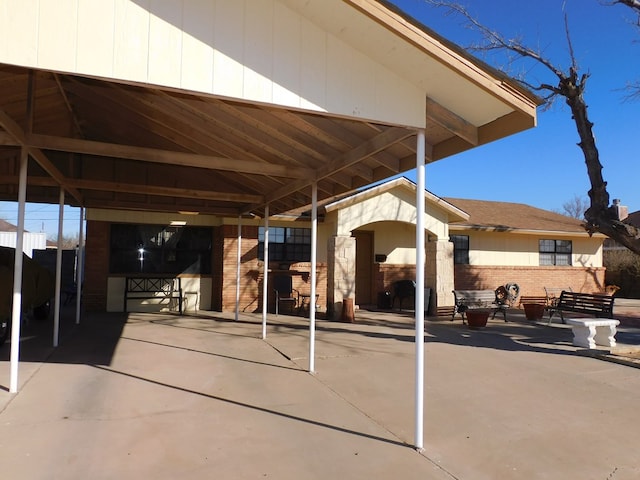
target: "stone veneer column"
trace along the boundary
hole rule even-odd
[[[454,290],[453,244],[447,240],[441,240],[433,242],[426,243],[426,270],[427,286],[432,287],[432,294],[429,315],[435,315],[438,306],[450,306],[454,305],[454,299],[452,291]]]
[[[353,298],[355,301],[355,276],[356,254],[356,242],[355,237],[338,235],[329,238],[328,253],[327,304],[327,317],[334,320],[338,320],[342,312],[343,298]]]

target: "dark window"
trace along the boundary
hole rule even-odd
[[[305,228],[273,227],[269,227],[269,261],[294,262],[310,261],[311,255],[311,229]],[[260,227],[258,237],[259,242],[258,251],[258,258],[264,261],[264,237],[265,231],[264,227]]]
[[[568,266],[572,265],[571,259],[572,253],[572,242],[569,240],[555,240],[543,239],[539,241],[539,265],[544,266]]]
[[[183,273],[206,274],[211,273],[212,230],[206,227],[118,224],[111,224],[110,251],[110,273],[143,273],[176,274]]]
[[[469,264],[469,237],[465,235],[450,235],[450,240],[454,246],[454,264]]]

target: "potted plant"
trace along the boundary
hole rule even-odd
[[[545,305],[538,303],[524,303],[523,306],[525,312],[525,316],[527,320],[534,321],[540,320],[543,318],[545,307]]]
[[[466,310],[466,315],[468,327],[472,329],[485,327],[487,324],[489,314],[489,310],[480,308],[475,309],[470,309]]]

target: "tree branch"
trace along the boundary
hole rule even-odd
[[[583,154],[591,187],[588,193],[590,200],[590,207],[584,212],[586,230],[591,234],[599,232],[612,238],[636,253],[640,253],[640,229],[619,221],[615,208],[609,206],[609,196],[602,173],[602,166],[592,128],[593,124],[589,119],[584,95],[589,73],[580,73],[575,57],[569,29],[567,16],[565,14],[565,30],[569,47],[570,65],[567,73],[556,66],[538,52],[523,45],[518,40],[507,40],[499,34],[479,22],[463,7],[457,3],[443,0],[426,0],[433,6],[446,8],[450,12],[461,15],[469,22],[470,26],[481,34],[487,44],[475,48],[481,50],[504,49],[542,65],[555,76],[557,84],[541,83],[533,89],[550,91],[550,96],[562,96],[570,110],[580,140],[578,144]],[[614,0],[614,3],[622,3],[640,10],[640,0]],[[530,87],[526,82],[519,80],[525,85]]]

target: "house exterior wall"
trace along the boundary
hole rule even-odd
[[[602,238],[594,237],[548,233],[524,234],[512,232],[506,233],[451,229],[452,234],[469,236],[469,260],[471,265],[520,266],[539,266],[539,239],[561,239],[572,240],[572,266],[596,268],[602,267]]]
[[[374,188],[338,203],[330,208],[325,220],[327,227],[332,227],[337,234],[336,239],[349,237],[354,230],[362,229],[373,233],[374,243],[374,255],[379,254],[386,256],[385,262],[376,263],[373,271],[375,288],[374,295],[392,291],[393,281],[405,279],[415,280],[416,250],[416,192],[414,186],[399,185],[379,192]],[[426,204],[424,222],[427,233],[425,276],[425,287],[431,289],[430,313],[434,313],[438,303],[453,301],[453,264],[452,245],[449,241],[449,214],[436,201],[425,199]],[[334,283],[329,282],[329,308],[337,315],[341,306],[341,301],[350,294],[348,289],[340,289],[340,282],[338,278]],[[333,261],[341,263],[333,267],[337,273],[345,270],[344,261],[337,253]],[[329,246],[329,253],[340,245],[336,242],[336,246]],[[332,260],[329,260],[331,278]]]
[[[605,281],[605,268],[583,267],[544,267],[455,265],[455,289],[494,289],[507,283],[517,283],[520,288],[520,296],[545,296],[544,287],[561,288],[570,287],[573,291],[587,293],[600,293],[604,291]]]
[[[4,63],[182,89],[221,96],[419,127],[424,126],[426,101],[424,90],[400,77],[395,70],[376,61],[278,0],[185,0],[167,1],[145,0],[103,0],[97,1],[69,0],[31,0],[23,2],[6,2],[0,20],[0,62]],[[333,2],[331,12],[338,22],[345,14],[358,15],[354,20],[365,21],[361,14],[342,2]]]
[[[518,283],[521,296],[545,296],[544,287],[569,287],[578,292],[601,292],[604,288],[604,278],[606,269],[602,267],[602,238],[539,233],[533,234],[486,232],[452,229],[452,233],[465,235],[469,235],[469,265],[454,265],[455,289],[494,289],[507,283]],[[572,266],[539,266],[539,239],[566,239],[572,241]]]
[[[85,259],[84,266],[84,284],[82,294],[83,307],[88,311],[106,311],[107,307],[109,270],[109,253],[110,223],[102,221],[95,221],[87,220],[86,225]]]
[[[209,223],[212,229],[212,275],[180,274],[184,297],[184,308],[188,311],[196,308],[204,310],[235,311],[238,245],[238,232],[237,219],[222,219],[211,217],[191,217],[190,223],[204,226]],[[122,311],[124,303],[124,285],[126,274],[109,274],[110,224],[124,222],[139,223],[140,215],[134,212],[90,209],[87,213],[87,236],[84,299],[86,309],[96,311]],[[242,227],[240,278],[240,312],[257,312],[262,310],[263,262],[258,259],[258,221]],[[326,253],[326,229],[319,229],[318,237],[325,239],[323,244],[319,239],[316,292],[319,296],[317,303],[319,312],[325,312],[327,301],[327,274]],[[280,270],[280,262],[274,261],[270,263],[271,274],[292,274],[294,288],[302,294],[310,294],[310,262],[291,263],[287,271]],[[168,224],[179,216],[171,214],[145,214],[145,220],[154,224]],[[273,312],[275,299],[273,288],[268,288],[268,309]],[[270,222],[270,226],[292,226],[291,222],[276,222]],[[308,227],[308,225],[295,223],[296,227]],[[235,223],[218,225],[225,221]]]

